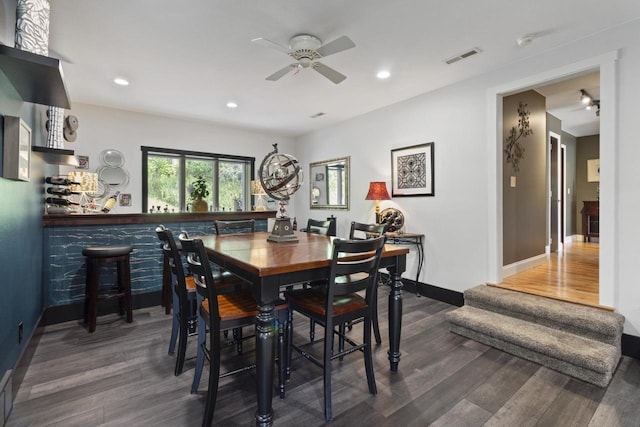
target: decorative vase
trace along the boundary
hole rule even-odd
[[[207,212],[208,210],[208,206],[207,202],[203,199],[202,198],[198,198],[192,202],[192,212]]]

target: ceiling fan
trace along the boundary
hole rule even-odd
[[[355,43],[347,36],[343,36],[333,41],[323,45],[320,39],[312,35],[304,34],[294,36],[290,39],[288,48],[264,38],[257,38],[252,40],[254,43],[273,48],[285,53],[298,61],[277,71],[265,79],[271,81],[277,81],[291,71],[310,67],[337,85],[347,78],[346,76],[318,61],[321,58],[355,47]]]

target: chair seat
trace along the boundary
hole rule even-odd
[[[133,248],[131,245],[108,245],[104,246],[88,246],[83,248],[82,253],[85,257],[101,258],[105,258],[121,256],[129,254],[132,252]]]
[[[188,276],[185,278],[185,282],[186,286],[188,292],[196,292],[196,284],[194,279],[193,276]]]
[[[315,288],[295,290],[286,292],[286,297],[290,304],[305,310],[322,316],[326,316],[326,290],[321,287],[313,287]],[[333,302],[333,316],[337,316],[363,308],[367,306],[365,299],[361,296],[355,293],[345,294],[346,295],[335,296]]]
[[[223,274],[220,278],[218,282],[216,282],[218,288],[226,289],[227,288],[234,288],[237,286],[242,286],[248,283],[231,274]],[[196,292],[196,286],[195,280],[193,276],[186,276],[185,281],[186,287],[188,292]]]
[[[240,291],[222,294],[217,295],[219,315],[221,322],[254,317],[258,315],[257,303],[253,296],[251,291]],[[209,304],[206,298],[202,301],[202,308],[207,317],[210,315],[209,310]],[[288,306],[285,302],[280,302],[274,307],[274,311],[287,310]]]

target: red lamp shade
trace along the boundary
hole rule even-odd
[[[391,199],[387,190],[386,183],[384,182],[370,182],[370,186],[367,194],[364,200],[389,200]]]

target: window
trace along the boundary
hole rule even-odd
[[[210,193],[206,201],[211,211],[227,211],[250,210],[251,197],[250,192],[250,182],[254,174],[255,158],[247,157],[147,147],[142,146],[143,193],[143,212],[157,211],[182,212],[190,210],[192,184],[200,176],[204,178]]]

